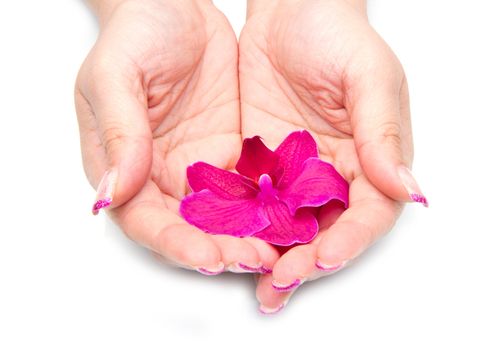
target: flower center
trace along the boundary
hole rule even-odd
[[[276,200],[278,191],[277,190],[273,188],[273,185],[271,177],[267,174],[262,174],[264,175],[261,175],[258,181],[259,189],[260,187],[260,192],[258,196],[259,199],[264,202],[268,202]]]

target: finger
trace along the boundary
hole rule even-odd
[[[317,255],[317,247],[322,238],[324,233],[322,231],[310,244],[294,247],[287,251],[274,265],[272,285],[273,289],[281,293],[295,290],[299,286],[307,281],[311,281],[327,274],[323,271],[317,269],[316,265]],[[320,212],[318,219],[320,223],[320,230],[323,231],[323,228],[332,226],[335,222],[345,210],[343,204],[334,201],[324,206]]]
[[[293,293],[293,291],[287,292],[279,292],[275,290],[272,286],[272,275],[270,274],[260,275],[257,284],[256,293],[256,297],[260,304],[259,311],[263,314],[269,315],[270,314],[274,314],[282,310],[287,304],[289,300]]]
[[[408,158],[403,161],[407,164],[412,164],[413,156],[413,140],[411,120],[410,103],[408,85],[406,78],[404,76],[399,96],[399,101],[402,130],[407,134],[403,139],[403,149],[407,149],[409,150],[402,153]]]
[[[250,244],[255,248],[259,255],[262,266],[259,273],[267,274],[272,272],[273,267],[275,263],[280,257],[280,255],[276,248],[264,241],[253,237],[245,237],[244,240]]]
[[[284,254],[275,264],[273,270],[273,274],[272,287],[279,292],[288,292],[295,289],[307,280],[307,278],[311,273],[315,271],[316,253],[317,249],[316,244],[308,244],[294,247]]]
[[[102,208],[108,206],[112,208],[122,205],[135,195],[143,186],[150,172],[152,159],[152,138],[147,115],[147,104],[143,97],[141,89],[133,86],[141,86],[139,76],[127,76],[121,69],[127,69],[104,64],[93,66],[91,70],[84,65],[79,75],[77,89],[77,111],[81,111],[86,102],[91,113],[78,112],[84,165],[92,184],[96,187],[99,177],[101,180],[97,190],[96,202],[93,208],[95,214]]]
[[[323,235],[318,245],[316,266],[323,271],[336,271],[358,256],[379,238],[389,231],[395,222],[401,211],[402,205],[383,195],[364,177],[358,177],[351,183],[350,194],[350,206],[339,218]]]
[[[411,129],[408,113],[400,113],[409,110],[408,101],[402,94],[402,90],[406,89],[406,82],[404,73],[396,57],[392,53],[379,54],[373,59],[374,64],[367,68],[363,68],[349,84],[348,107],[351,117],[354,139],[361,165],[366,175],[375,186],[386,195],[396,200],[403,201],[415,201],[427,204],[426,199],[409,169],[413,156]]]
[[[90,104],[77,86],[75,92],[75,106],[78,119],[80,135],[81,151],[84,168],[87,177],[93,186],[97,186],[100,176],[99,174],[103,174],[106,170],[107,165],[106,164],[104,149],[97,131],[97,122],[94,113]]]
[[[236,273],[269,273],[273,271],[265,266],[273,266],[275,261],[280,257],[272,246],[261,240],[250,238],[237,238],[226,235],[213,235],[211,237],[218,246],[222,256],[222,260],[227,270]],[[153,252],[153,256],[160,261],[166,263],[171,264],[172,262],[168,260],[160,254]],[[265,264],[260,261],[267,261]]]
[[[195,269],[202,273],[209,275],[219,274],[224,271],[224,264],[218,247],[208,235],[188,224],[171,210],[166,207],[159,190],[153,182],[148,182],[141,191],[131,200],[124,205],[111,211],[110,215],[123,230],[128,237],[159,254],[172,263],[190,269]]]
[[[245,241],[245,240],[227,235],[212,235],[211,238],[218,246],[222,256],[222,260],[227,269],[228,270],[235,273],[257,273],[261,271],[263,265],[258,253],[254,246]]]

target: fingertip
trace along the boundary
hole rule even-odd
[[[262,263],[261,269],[260,273],[267,274],[272,273],[274,266],[276,262],[280,257],[279,253],[275,247],[260,239],[252,237],[247,237],[243,239],[253,246],[257,252],[259,256]]]
[[[275,308],[268,307],[262,304],[259,307],[259,312],[264,315],[271,315],[279,313],[282,309],[286,306],[284,302],[277,307],[273,307]]]
[[[339,222],[330,230],[323,237],[317,248],[317,258],[315,262],[316,267],[322,270],[332,270],[339,269],[345,265],[345,262],[350,260],[357,256],[362,251],[363,251],[368,243],[364,236],[356,234],[356,226],[359,224],[352,222]]]
[[[115,168],[105,171],[99,184],[96,191],[96,197],[94,203],[92,207],[92,211],[93,215],[98,215],[99,211],[106,208],[110,207],[113,202],[116,190],[118,175],[118,170]]]
[[[406,201],[409,201],[422,204],[424,207],[428,207],[429,205],[428,201],[425,195],[424,195],[410,169],[403,165],[402,165],[397,168],[397,172],[401,182],[405,190],[407,196]]]
[[[314,245],[302,245],[293,248],[281,257],[274,265],[271,284],[274,290],[280,292],[287,292],[295,289],[306,281],[315,268],[316,252],[317,247]]]
[[[214,243],[218,246],[223,261],[228,271],[235,273],[253,273],[260,272],[263,265],[259,255],[254,246],[250,244],[243,239],[226,235],[214,235],[210,237]]]
[[[303,283],[304,283],[305,279],[301,279],[297,278],[295,280],[288,284],[283,284],[278,282],[274,280],[271,282],[274,289],[279,292],[289,292],[296,289],[298,287]]]
[[[404,164],[395,165],[385,159],[382,154],[380,157],[375,156],[371,156],[369,160],[360,162],[364,168],[368,179],[384,194],[392,199],[400,202],[415,203],[419,203],[426,207],[430,206],[428,200],[421,189],[410,169]]]
[[[102,176],[96,191],[96,196],[92,208],[92,214],[97,215],[101,209],[111,209],[119,207],[127,202],[143,188],[148,178],[152,163],[152,151],[146,142],[134,147],[134,151],[127,151],[128,146],[123,149],[121,149],[122,153],[119,157],[113,156],[111,161],[112,165],[106,170]],[[125,158],[128,153],[128,159],[121,161],[121,159]]]
[[[261,275],[258,282],[256,291],[256,295],[257,299],[260,304],[259,308],[259,312],[267,315],[276,313],[280,311],[285,307],[292,296],[293,292],[288,292],[284,293],[278,292],[272,288],[272,275],[268,275]]]
[[[337,272],[338,271],[345,267],[348,262],[347,260],[342,261],[341,263],[330,265],[323,262],[318,258],[315,264],[317,268],[321,271],[329,273]]]
[[[216,266],[207,266],[195,267],[196,270],[202,274],[209,276],[212,276],[220,274],[225,271],[225,266],[223,262],[219,262]]]

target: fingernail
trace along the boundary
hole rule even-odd
[[[283,301],[284,302],[277,307],[273,308],[266,307],[265,305],[261,304],[260,303],[259,309],[260,314],[269,315],[275,314],[281,311],[288,303],[291,297],[291,295],[290,295]]]
[[[428,207],[428,202],[426,198],[423,194],[418,185],[411,172],[408,168],[404,166],[400,166],[398,169],[398,173],[401,180],[403,184],[407,191],[410,198],[413,202],[421,203],[423,206]]]
[[[282,304],[275,308],[270,308],[265,306],[261,304],[259,307],[259,312],[262,314],[266,315],[270,315],[275,314],[282,310],[285,306],[285,303]]]
[[[262,266],[260,272],[262,274],[267,274],[272,273],[273,270],[264,266]]]
[[[330,272],[332,272],[337,271],[341,269],[346,265],[347,261],[344,261],[340,263],[335,265],[331,265],[325,264],[318,260],[317,260],[315,264],[317,268],[323,271]]]
[[[231,264],[228,266],[228,270],[234,273],[243,273],[254,272],[252,273],[260,272],[262,268],[262,265],[260,264],[256,266],[253,266],[241,263],[233,263],[235,264]]]
[[[101,180],[97,189],[96,198],[92,208],[92,213],[96,216],[99,212],[99,210],[108,207],[112,203],[114,192],[116,187],[117,179],[118,174],[116,169],[112,169],[105,172]]]
[[[220,273],[224,272],[224,264],[221,262],[214,268],[200,267],[196,268],[197,271],[205,275],[211,276],[220,274]]]
[[[292,282],[292,283],[287,285],[281,284],[273,280],[272,283],[272,287],[276,290],[280,292],[287,292],[292,290],[298,287],[302,282],[302,280],[301,279],[297,279]]]

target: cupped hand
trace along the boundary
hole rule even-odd
[[[334,203],[326,206],[320,216],[320,233],[311,243],[290,248],[274,265],[272,274],[260,276],[257,291],[262,310],[269,313],[279,310],[289,299],[293,290],[302,283],[337,271],[357,257],[381,236],[390,230],[401,211],[403,201],[426,201],[409,171],[413,155],[408,94],[404,72],[397,58],[369,24],[361,1],[350,3],[344,0],[312,1],[265,1],[253,0],[250,4],[247,22],[240,37],[240,61],[239,65],[242,123],[242,133],[244,137],[260,135],[272,149],[292,130],[307,129],[312,133],[318,144],[321,158],[332,163],[350,184],[349,207],[346,211]]]
[[[100,207],[106,207],[111,217],[131,239],[149,248],[171,263],[209,274],[215,274],[227,269],[237,272],[260,272],[262,266],[272,266],[278,256],[272,247],[256,239],[239,239],[227,236],[208,235],[187,224],[178,214],[179,203],[188,191],[186,180],[186,169],[189,164],[201,160],[221,168],[232,169],[237,161],[241,147],[237,62],[238,58],[235,35],[224,16],[208,1],[136,1],[117,1],[116,6],[103,12],[100,19],[101,32],[94,47],[83,64],[77,80],[75,97],[80,128],[84,168],[90,182],[98,191],[96,204],[93,209],[96,214]]]

